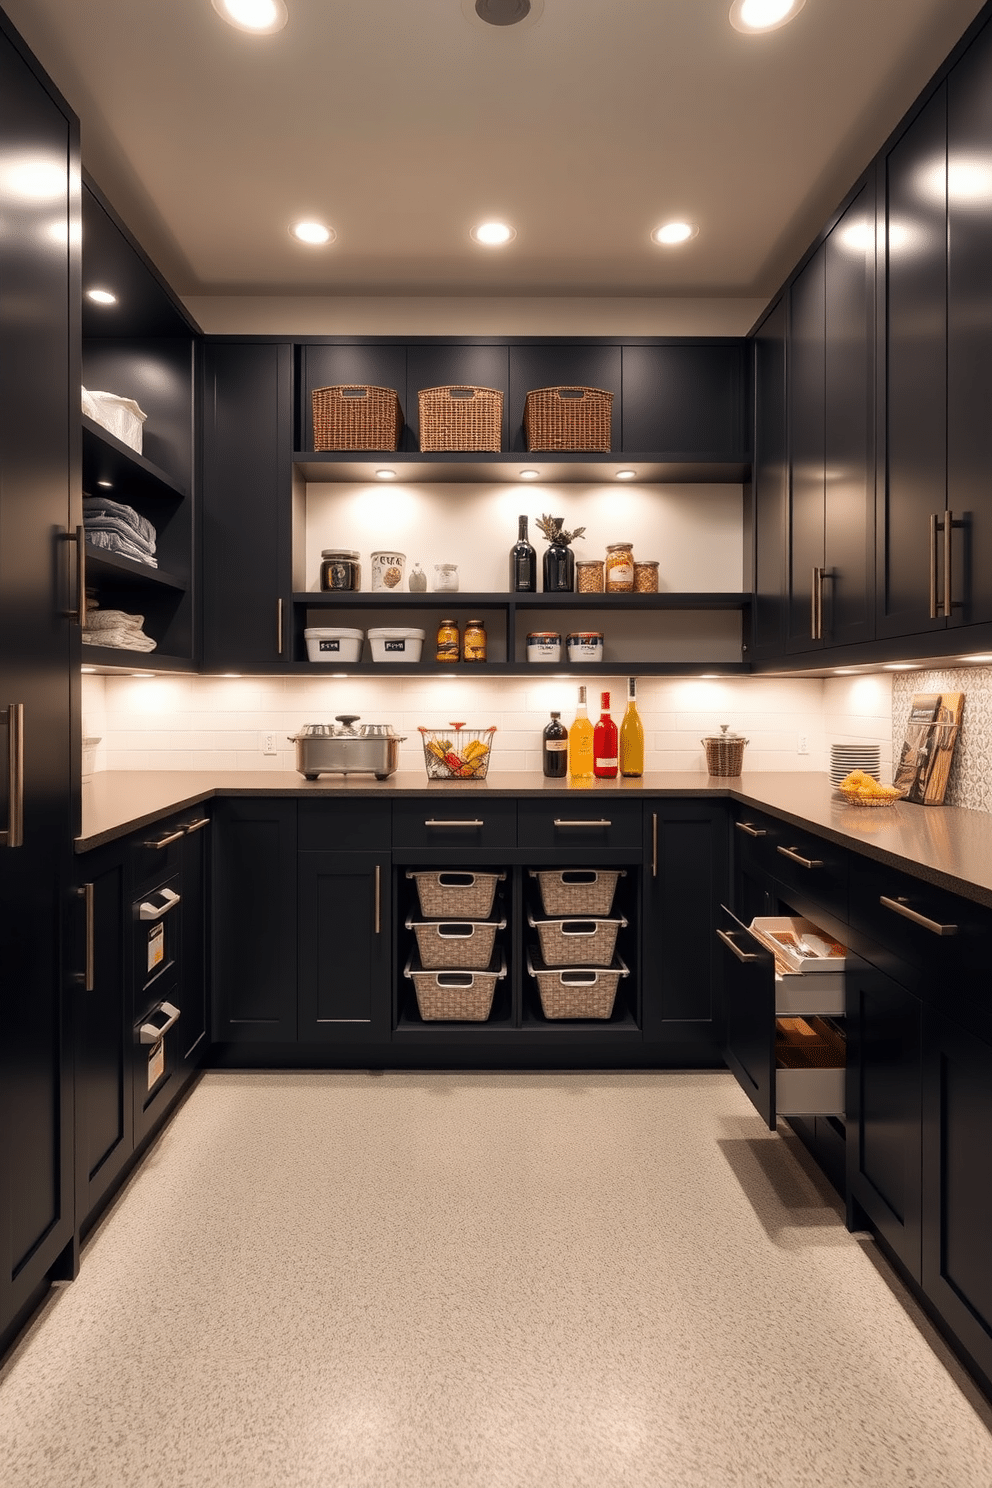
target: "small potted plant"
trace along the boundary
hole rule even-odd
[[[563,528],[563,518],[543,515],[535,520],[535,524],[549,544],[543,558],[543,592],[573,592],[575,585],[575,557],[570,545],[574,540],[583,536],[585,528],[580,526],[570,533]]]

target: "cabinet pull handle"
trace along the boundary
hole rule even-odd
[[[749,836],[755,838],[761,838],[767,836],[767,830],[757,828],[748,823],[737,821],[734,827]]]
[[[282,657],[284,653],[284,599],[281,597],[277,599],[277,643],[276,648],[278,657]]]
[[[607,819],[594,820],[590,819],[574,820],[554,819],[553,824],[556,828],[608,828],[612,826],[612,821]]]
[[[95,885],[91,882],[86,882],[77,889],[77,895],[83,899],[84,905],[85,946],[84,953],[84,970],[79,979],[85,992],[93,992],[95,984]]]
[[[424,826],[430,828],[478,828],[484,826],[484,819],[468,819],[464,820],[444,819],[425,819]]]
[[[938,597],[937,535],[939,527],[939,517],[937,513],[931,513],[929,519],[929,558],[930,592],[929,617],[934,620],[940,617],[940,608]]]
[[[825,574],[825,568],[814,566],[812,570],[811,595],[811,640],[822,640],[823,598],[823,582]]]
[[[657,879],[658,869],[658,817],[657,813],[652,813],[652,877]]]
[[[8,707],[0,710],[0,723],[6,722],[8,734],[8,819],[7,828],[0,832],[0,847],[17,848],[23,846],[24,809],[24,703],[11,703]]]
[[[150,898],[139,903],[139,920],[144,922],[160,920],[176,906],[181,902],[181,896],[176,892],[168,888],[164,888],[156,892],[161,902],[156,903]]]
[[[183,828],[186,835],[192,834],[200,830],[209,825],[210,821],[209,816],[196,820],[188,824]]]
[[[760,958],[757,953],[743,952],[736,944],[729,933],[717,928],[716,932],[717,936],[733,953],[738,960],[743,963],[750,963],[757,962]]]
[[[881,905],[919,925],[937,936],[949,937],[957,934],[959,927],[955,924],[943,924],[932,919],[911,908],[905,899],[895,899],[882,895],[879,900]]]
[[[376,863],[374,874],[374,932],[377,936],[381,934],[381,866]]]
[[[62,618],[76,621],[82,629],[87,621],[86,586],[85,528],[81,525],[76,527],[75,531],[59,534],[60,541],[75,542],[76,552],[76,608],[60,611]]]
[[[944,589],[943,613],[946,618],[950,618],[953,610],[952,587],[952,546],[953,512],[947,511],[944,517],[943,527],[944,535],[943,569]]]
[[[180,1010],[167,1001],[163,1001],[157,1010],[166,1016],[167,1021],[161,1026],[149,1022],[141,1023],[139,1030],[139,1042],[143,1045],[153,1045],[158,1043],[171,1029],[181,1017]]]
[[[781,846],[777,846],[776,851],[792,861],[807,869],[823,868],[823,861],[804,857],[794,849]]]
[[[181,839],[185,834],[185,828],[180,828],[158,840],[146,840],[143,845],[147,848],[154,849],[162,849]]]

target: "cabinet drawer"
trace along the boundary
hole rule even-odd
[[[332,798],[318,801],[300,800],[298,808],[298,846],[301,851],[348,850],[388,851],[391,843],[391,803],[377,800]]]
[[[840,921],[846,921],[848,902],[849,854],[826,840],[773,818],[756,813],[739,813],[735,821],[734,840],[738,863],[745,873],[758,878],[767,877],[773,879],[786,895],[793,889],[798,895],[797,905],[809,900]]]
[[[542,850],[575,848],[584,849],[642,849],[642,803],[633,801],[620,801],[606,797],[601,799],[563,799],[553,803],[521,802],[519,809],[518,838],[520,847]]]
[[[459,798],[455,796],[413,801],[397,801],[393,803],[393,848],[421,850],[436,848],[452,849],[511,848],[516,845],[516,802],[508,799],[488,799],[475,794]]]
[[[865,950],[871,960],[888,963],[881,968],[895,972],[898,980],[918,994],[948,986],[967,995],[969,989],[985,993],[992,956],[992,911],[917,878],[858,857],[851,868],[851,926],[869,937],[872,945]]]
[[[180,818],[171,818],[157,822],[137,832],[131,840],[130,848],[132,880],[139,888],[156,882],[180,870],[186,823],[199,818],[207,813],[193,807]]]

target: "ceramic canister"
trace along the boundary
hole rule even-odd
[[[561,661],[562,647],[562,638],[560,633],[554,632],[536,632],[527,634],[526,642],[527,659],[529,663],[556,663]]]
[[[601,662],[604,657],[604,637],[602,632],[577,632],[568,634],[567,639],[568,661],[573,662]]]
[[[371,591],[396,592],[402,587],[406,559],[404,554],[393,551],[376,551],[371,554]]]

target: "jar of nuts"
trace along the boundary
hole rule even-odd
[[[608,545],[605,567],[605,588],[607,593],[629,593],[633,591],[634,581],[634,569],[633,546],[631,542],[620,542]]]
[[[602,560],[577,560],[575,568],[576,574],[576,590],[580,593],[601,593],[604,589],[604,565]]]
[[[641,560],[634,562],[634,593],[657,593],[659,588],[659,560]]]

